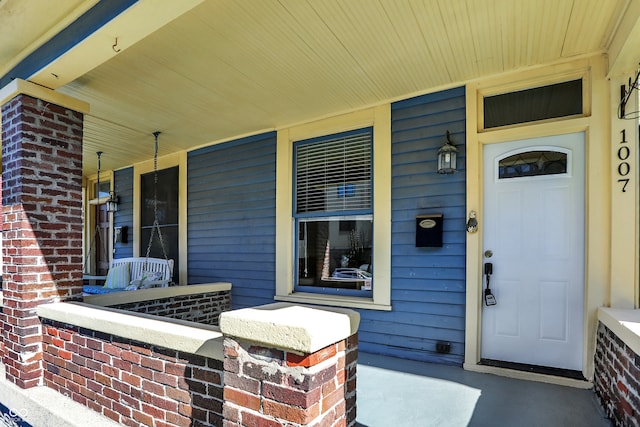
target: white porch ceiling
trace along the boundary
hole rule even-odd
[[[599,52],[607,52],[621,24],[633,12],[633,24],[637,21],[638,0],[206,0],[57,90],[90,103],[91,112],[85,118],[84,167],[86,174],[95,173],[95,151],[103,151],[102,164],[104,169],[118,168],[151,158],[153,151],[153,131],[160,130],[160,155],[242,135],[269,130],[394,100],[490,75]],[[31,50],[43,41],[43,34],[32,34],[23,40],[3,34],[6,23],[22,28],[35,21],[44,29],[56,29],[72,13],[87,8],[96,2],[64,0],[0,0],[0,64],[5,64]],[[21,9],[33,19],[16,22],[6,10],[25,3],[39,6]],[[140,0],[160,4],[165,0]],[[53,4],[62,5],[58,8],[40,6]]]

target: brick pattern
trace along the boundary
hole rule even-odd
[[[25,389],[42,383],[42,354],[41,327],[35,308],[41,303],[75,299],[82,293],[82,148],[83,114],[25,95],[19,95],[2,106],[2,166],[3,265],[3,296],[5,305],[0,320],[5,347],[4,361],[8,379]]]
[[[312,425],[316,427],[356,426],[356,390],[357,334],[347,339],[308,355],[300,355],[276,349],[261,347],[227,337],[224,343],[225,359],[224,363],[225,377],[223,414],[225,427],[239,426],[248,427],[264,426],[269,427],[295,427]]]
[[[600,322],[598,326],[595,360],[595,390],[608,416],[616,426],[640,426],[640,357],[609,329]]]
[[[218,292],[212,292],[180,296],[130,303],[114,305],[111,307],[119,309],[136,312],[195,322],[205,324],[218,326],[220,313],[231,310],[231,291],[220,291]]]
[[[163,427],[218,426],[222,425],[223,371],[222,361],[150,345],[45,319],[43,327],[44,345],[45,385],[123,425]]]

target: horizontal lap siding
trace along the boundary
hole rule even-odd
[[[119,198],[118,210],[114,215],[114,227],[128,226],[128,243],[114,243],[114,250],[115,248],[114,258],[118,258],[133,257],[133,228],[132,230],[133,220],[133,168],[129,168],[120,170],[114,172],[114,189],[115,193]]]
[[[276,133],[272,132],[204,148],[188,153],[188,280],[189,284],[223,281],[232,283],[232,300],[233,308],[252,306],[273,302],[275,291],[275,189]]]
[[[393,103],[392,108],[392,244],[391,252],[392,312],[363,310],[359,333],[361,350],[420,360],[456,364],[462,364],[464,349],[465,290],[465,187],[465,95],[463,87]],[[443,248],[415,248],[415,217],[423,214],[444,214]],[[458,149],[458,173],[451,175],[437,174],[437,152],[444,142],[447,129],[451,134],[451,139]],[[451,342],[450,354],[438,354],[435,350],[437,341]]]

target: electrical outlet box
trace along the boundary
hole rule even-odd
[[[436,351],[437,353],[446,354],[450,353],[451,349],[451,344],[448,342],[442,342],[440,341],[436,343]]]

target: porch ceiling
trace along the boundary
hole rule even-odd
[[[88,102],[92,111],[86,116],[84,143],[84,174],[95,173],[95,151],[103,151],[102,166],[107,169],[122,167],[151,158],[153,150],[152,132],[160,129],[160,155],[238,136],[272,129],[369,106],[482,77],[586,54],[609,51],[624,16],[637,6],[638,0],[215,0],[205,0],[163,26],[56,90]],[[0,64],[9,64],[27,55],[81,11],[93,5],[95,1],[67,0],[39,0],[0,0]],[[8,11],[20,7],[20,21]],[[18,39],[10,34],[30,33]],[[127,34],[114,34],[126,42]],[[6,35],[9,23],[15,30]]]

